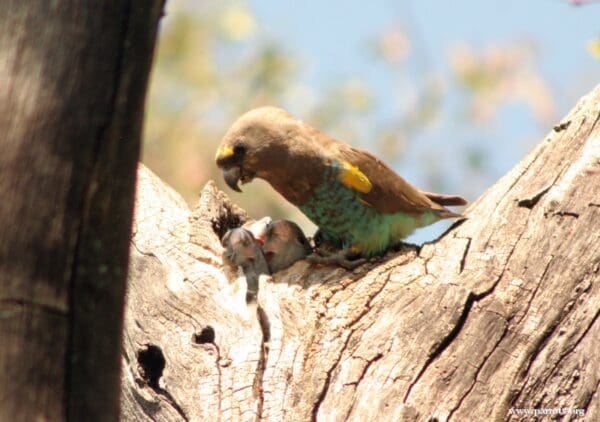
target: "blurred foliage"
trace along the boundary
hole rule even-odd
[[[469,111],[470,116],[477,122],[484,122],[493,118],[500,104],[504,102],[524,102],[539,120],[548,126],[555,118],[554,106],[549,89],[535,68],[536,51],[531,42],[521,41],[513,45],[497,46],[489,46],[480,53],[476,53],[468,45],[458,45],[450,53],[450,63],[459,81],[471,96]]]
[[[297,71],[295,58],[276,42],[256,39],[256,21],[242,3],[213,1],[205,2],[170,2],[160,31],[157,54],[149,91],[143,157],[145,163],[193,204],[205,182],[212,178],[223,187],[220,175],[213,162],[216,147],[227,126],[241,113],[257,105],[279,103]],[[283,203],[272,195],[245,195],[236,199],[254,215],[268,214]],[[243,198],[249,196],[255,199],[250,203]],[[285,213],[290,210],[278,210]]]
[[[531,43],[517,42],[513,45],[491,46],[479,52],[466,45],[459,45],[450,52],[449,61],[454,78],[410,69],[413,48],[410,33],[397,26],[384,30],[367,43],[370,58],[388,69],[396,81],[385,100],[396,102],[392,118],[376,119],[378,100],[371,87],[361,80],[340,80],[327,87],[302,86],[303,59],[278,40],[270,39],[243,1],[209,1],[175,0],[168,2],[167,14],[162,22],[148,100],[143,161],[193,205],[204,183],[212,178],[223,188],[222,178],[213,162],[216,147],[229,125],[242,113],[256,106],[270,104],[285,107],[320,129],[344,141],[366,148],[392,162],[404,154],[407,140],[439,121],[444,100],[449,90],[462,90],[465,97],[467,124],[474,122],[485,123],[491,120],[502,102],[523,102],[539,120],[546,121],[553,117],[553,101],[545,84],[535,71],[536,51]],[[256,217],[267,215],[293,218],[307,228],[307,220],[262,182],[244,186],[245,195],[232,195],[233,199]],[[484,171],[485,149],[477,148],[465,154],[470,174]],[[430,176],[433,184],[444,184],[440,174]],[[435,168],[435,158],[426,163]]]
[[[597,59],[600,59],[600,37],[589,41],[588,46],[588,51],[591,56]]]

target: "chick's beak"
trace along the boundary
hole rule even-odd
[[[241,177],[241,168],[237,166],[234,166],[227,169],[223,169],[223,176],[225,181],[230,188],[238,192],[242,192],[238,185]]]

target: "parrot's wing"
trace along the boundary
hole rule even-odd
[[[442,211],[444,216],[458,216],[437,203],[406,181],[383,162],[368,152],[350,146],[340,149],[340,155],[360,173],[367,178],[370,183],[370,189],[364,189],[361,193],[361,199],[383,213],[392,214],[400,212],[413,213],[420,213],[431,209]]]

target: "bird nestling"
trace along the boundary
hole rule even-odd
[[[329,261],[320,257],[320,262],[352,266],[347,259],[353,255],[369,257],[382,253],[418,228],[426,226],[442,219],[462,217],[444,206],[465,205],[467,200],[459,196],[439,194],[421,191],[411,185],[380,160],[368,152],[338,141],[297,119],[286,111],[273,107],[261,107],[250,111],[240,117],[227,131],[216,153],[216,165],[222,169],[225,181],[234,190],[241,191],[237,183],[248,183],[256,177],[264,179],[287,200],[296,206],[319,227],[324,240],[343,250]]]
[[[256,221],[249,221],[241,227],[250,232],[260,245],[261,249],[269,268],[270,274],[274,274],[289,267],[299,260],[306,258],[312,251],[312,247],[303,232],[297,224],[288,220],[277,220],[273,221],[271,217],[266,216]]]
[[[240,227],[228,230],[223,237],[221,242],[225,249],[224,256],[232,264],[242,268],[247,284],[247,301],[252,301],[256,299],[258,291],[260,274],[274,274],[291,266],[297,261],[305,258],[312,252],[312,248],[301,229],[294,222],[286,220],[278,220],[274,221],[269,217],[265,217],[257,221],[251,221]]]
[[[225,248],[224,255],[231,263],[242,268],[246,279],[247,287],[247,291],[246,298],[247,302],[254,301],[258,295],[259,278],[260,274],[270,274],[268,266],[261,249],[260,244],[249,230],[240,227],[229,230],[223,237],[222,244]]]
[[[267,225],[265,240],[262,249],[271,273],[274,274],[291,266],[297,261],[305,258],[312,252],[312,248],[301,229],[296,223],[286,220],[275,220]]]

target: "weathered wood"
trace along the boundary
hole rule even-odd
[[[322,420],[326,421],[421,420],[498,420],[526,418],[513,413],[522,408],[566,408],[585,413],[585,420],[600,420],[600,323],[600,114],[600,87],[581,100],[562,123],[509,173],[466,210],[467,220],[459,222],[441,238],[422,247],[407,246],[378,262],[372,262],[350,273],[338,268],[316,268],[303,261],[261,282],[257,309],[245,304],[243,282],[231,268],[223,268],[219,238],[213,229],[244,220],[211,182],[205,187],[198,206],[191,212],[178,195],[142,167],[137,201],[126,317],[122,414],[123,420]],[[164,372],[151,371],[161,359],[149,360],[141,353],[151,343],[164,355]]]
[[[1,3],[0,23],[0,227],[0,421],[115,420],[119,415],[120,342],[135,180],[145,93],[162,1],[34,1],[6,0]]]

